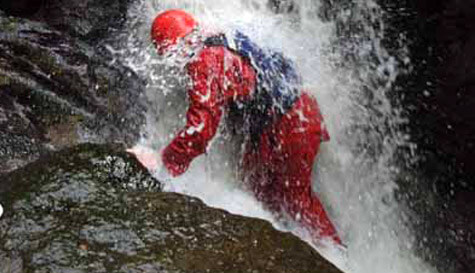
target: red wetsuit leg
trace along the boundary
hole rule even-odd
[[[340,239],[322,204],[312,189],[311,173],[314,161],[320,146],[322,135],[321,117],[316,101],[307,94],[303,94],[290,111],[264,131],[260,140],[259,147],[245,154],[244,163],[248,177],[248,182],[259,200],[263,201],[272,211],[284,210],[300,223],[307,227],[320,238],[324,237],[329,238],[340,244]]]

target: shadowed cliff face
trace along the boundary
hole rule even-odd
[[[438,91],[434,98],[434,104],[439,107],[440,115],[447,119],[447,126],[440,129],[440,134],[447,137],[438,143],[444,153],[455,156],[456,163],[468,177],[475,177],[475,96],[475,0],[459,1],[444,1],[442,12],[438,13],[437,30],[438,51],[442,59],[437,69],[438,80],[437,85]],[[475,183],[470,183],[467,188],[475,190]]]
[[[409,179],[400,179],[400,198],[406,202],[416,215],[411,221],[417,231],[421,253],[438,266],[441,272],[472,272],[475,265],[475,215],[473,211],[473,201],[475,197],[475,66],[475,0],[417,1],[385,1],[380,1],[387,13],[388,22],[391,23],[388,32],[391,38],[386,42],[390,45],[396,35],[403,32],[406,36],[412,64],[411,70],[400,78],[398,87],[403,95],[395,99],[401,102],[410,121],[407,128],[418,147],[417,153],[420,157],[417,163],[407,169]]]
[[[44,0],[18,0],[14,1],[6,0],[0,0],[0,8],[9,14],[10,14],[14,16],[31,16],[37,13],[43,5],[44,4]]]
[[[451,0],[453,1],[417,1],[409,11],[414,13],[408,17],[413,22],[405,22],[406,26],[412,25],[413,29],[409,30],[413,62],[415,69],[414,74],[408,76],[414,83],[413,93],[405,92],[408,97],[405,101],[412,107],[407,110],[415,118],[411,118],[412,128],[417,141],[424,150],[428,150],[429,159],[439,160],[442,168],[428,166],[434,173],[447,171],[457,180],[455,190],[475,189],[475,184],[469,183],[466,178],[475,176],[475,113],[474,109],[475,101],[473,96],[475,71],[474,61],[475,57],[475,1],[471,0],[463,1]],[[448,192],[451,187],[444,187],[443,191]],[[420,79],[415,78],[422,75]]]

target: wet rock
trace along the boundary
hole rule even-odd
[[[444,235],[454,247],[449,251],[455,251],[455,260],[457,261],[456,270],[457,273],[465,273],[472,272],[475,267],[475,207],[475,192],[464,192],[458,194],[455,198],[455,202],[453,209],[447,212],[446,220],[443,224],[448,232]]]
[[[0,0],[0,8],[9,15],[29,18],[40,22],[44,22],[55,29],[85,41],[95,43],[121,28],[124,22],[128,6],[132,0],[78,0],[74,1],[60,0]]]
[[[45,0],[43,7],[35,19],[46,22],[49,25],[61,31],[68,33],[74,37],[77,37],[84,41],[94,44],[114,32],[120,29],[125,21],[125,16],[127,12],[128,5],[132,0],[79,0],[74,1],[62,0]]]
[[[160,185],[129,155],[120,151],[121,147],[112,147],[91,145],[80,146],[54,154],[13,172],[0,181],[0,203],[4,205],[5,213],[0,222],[0,272],[217,272],[340,272],[311,248],[293,235],[276,231],[265,221],[233,215],[221,210],[207,207],[197,199],[177,194],[160,192]]]
[[[44,0],[17,0],[13,1],[9,0],[0,0],[0,9],[14,16],[31,16],[38,12],[44,2]]]
[[[475,241],[471,238],[475,232],[475,215],[470,208],[473,204],[470,199],[475,191],[475,124],[475,100],[473,94],[475,86],[475,0],[433,0],[401,1],[379,0],[387,13],[389,23],[388,34],[393,41],[398,41],[400,33],[404,33],[411,60],[411,68],[406,75],[401,75],[398,80],[398,93],[403,94],[399,98],[410,121],[408,128],[412,141],[417,144],[418,162],[403,174],[409,179],[402,179],[400,198],[406,202],[415,215],[409,222],[415,227],[420,252],[442,272],[473,272]]]
[[[269,0],[268,3],[269,8],[274,12],[277,13],[289,13],[296,12],[297,8],[297,7],[293,0]]]
[[[136,140],[144,120],[144,107],[141,98],[145,84],[129,69],[98,51],[97,48],[51,28],[46,24],[19,18],[7,16],[0,12],[0,172],[6,172],[33,160],[49,148],[58,149],[86,141],[93,142],[122,142],[131,143]]]

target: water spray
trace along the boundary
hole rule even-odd
[[[399,105],[395,105],[389,98],[400,69],[398,65],[400,60],[408,61],[405,49],[394,55],[389,54],[382,42],[385,30],[382,11],[374,1],[343,1],[347,5],[335,3],[331,10],[327,10],[328,18],[321,18],[327,1],[295,0],[290,14],[276,14],[269,8],[267,0],[239,0],[224,3],[220,0],[160,0],[141,0],[130,11],[128,20],[129,32],[121,38],[124,45],[120,58],[148,83],[147,94],[150,102],[147,125],[144,129],[141,144],[158,150],[170,140],[170,132],[183,125],[183,97],[169,90],[179,88],[181,77],[164,77],[162,62],[151,49],[149,34],[151,21],[157,13],[166,9],[177,8],[184,9],[194,14],[200,22],[226,31],[238,28],[243,31],[259,44],[283,52],[296,63],[304,78],[305,86],[318,100],[331,138],[330,142],[324,144],[316,165],[314,187],[322,198],[348,246],[348,251],[344,257],[325,255],[333,262],[351,273],[374,272],[394,273],[433,272],[413,251],[413,237],[403,221],[404,212],[394,198],[398,168],[395,161],[398,148],[407,144],[407,140],[398,129],[404,122]],[[252,196],[241,189],[238,180],[233,176],[232,161],[227,155],[234,152],[218,138],[211,144],[207,155],[196,159],[187,173],[165,185],[165,189],[197,196],[209,205],[248,216],[263,218],[275,223],[273,217]],[[294,226],[285,228],[305,238]],[[320,252],[325,250],[315,246]]]

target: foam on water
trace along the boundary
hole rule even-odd
[[[398,147],[410,145],[406,137],[396,129],[404,120],[399,113],[399,108],[388,100],[389,92],[394,92],[392,86],[398,73],[398,63],[408,61],[403,47],[392,56],[383,48],[384,26],[381,9],[373,2],[356,0],[340,7],[327,19],[322,19],[323,1],[297,0],[292,12],[278,15],[270,11],[266,0],[237,0],[233,1],[215,0],[141,0],[130,12],[128,20],[129,32],[122,38],[122,46],[112,50],[148,82],[147,95],[150,102],[148,121],[140,144],[159,151],[173,136],[174,130],[183,126],[186,108],[184,88],[186,84],[180,71],[164,71],[163,60],[159,59],[153,51],[149,39],[150,25],[157,12],[171,8],[182,8],[195,14],[202,25],[227,31],[238,27],[263,46],[281,50],[297,63],[305,81],[305,87],[318,99],[332,140],[324,144],[315,167],[314,187],[325,204],[347,247],[345,254],[331,248],[315,247],[332,261],[347,272],[364,273],[392,273],[435,272],[417,257],[412,250],[413,237],[404,222],[404,212],[394,199],[395,179],[399,173],[395,157]],[[235,175],[233,160],[235,146],[224,140],[215,140],[211,145],[207,154],[196,159],[186,174],[167,182],[166,189],[200,197],[209,205],[223,208],[231,212],[266,219],[274,223],[278,228],[282,228],[262,206],[248,193],[241,189],[239,181]],[[353,25],[358,30],[345,36],[337,30],[343,25]],[[305,239],[305,234],[297,229],[287,226]]]

